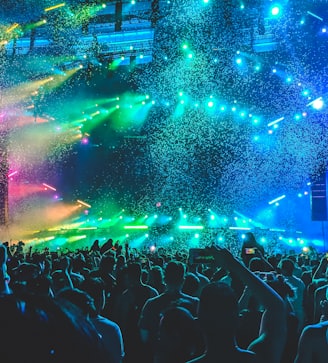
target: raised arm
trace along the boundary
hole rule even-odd
[[[322,278],[326,278],[326,272],[328,264],[328,261],[326,257],[325,257],[321,259],[320,263],[313,276],[312,281],[314,281]]]
[[[215,247],[212,249],[216,261],[220,266],[233,273],[246,285],[259,302],[263,306],[265,310],[262,318],[259,336],[255,341],[251,343],[249,349],[254,351],[260,356],[260,360],[270,363],[276,363],[280,362],[281,357],[286,341],[286,315],[285,304],[283,300],[272,288],[253,273],[237,260],[232,255],[228,250]]]

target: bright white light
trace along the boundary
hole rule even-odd
[[[323,100],[321,97],[313,101],[312,106],[314,109],[318,110],[322,109],[322,108],[324,104]]]
[[[280,12],[280,8],[278,6],[274,6],[271,10],[271,14],[274,16],[277,16]]]

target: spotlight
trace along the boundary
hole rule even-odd
[[[273,17],[275,17],[279,15],[280,15],[281,9],[279,5],[273,5],[271,8],[270,12]]]
[[[313,101],[312,106],[315,110],[319,110],[322,109],[323,105],[324,107],[324,102],[322,98],[321,97]]]

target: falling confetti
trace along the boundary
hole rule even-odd
[[[46,206],[47,202],[35,186],[54,181],[65,202],[70,203],[79,198],[89,201],[95,213],[109,209],[109,205],[128,208],[137,215],[156,210],[170,215],[181,207],[189,213],[203,215],[209,208],[230,216],[235,209],[255,217],[278,195],[286,194],[284,224],[295,229],[300,224],[290,209],[296,206],[289,200],[326,169],[328,157],[326,90],[328,70],[326,62],[327,38],[323,27],[328,15],[320,4],[308,4],[290,1],[274,12],[269,1],[251,2],[228,1],[222,2],[197,0],[161,2],[152,44],[152,63],[123,65],[130,56],[105,54],[103,50],[112,45],[102,41],[100,32],[88,33],[88,28],[95,25],[104,6],[98,1],[88,4],[68,2],[60,7],[50,1],[26,1],[18,3],[3,1],[0,31],[1,139],[4,153],[8,152],[9,170],[18,172],[11,182],[11,219],[13,224],[28,220],[28,214]],[[47,47],[30,49],[26,54],[21,54],[23,41],[33,35],[46,41]],[[323,109],[312,108],[312,101],[321,97]],[[42,228],[54,223],[54,218],[40,222]],[[269,225],[277,221],[264,220]]]

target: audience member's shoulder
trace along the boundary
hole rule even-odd
[[[159,295],[157,290],[151,286],[147,284],[144,284],[143,286],[144,290],[146,290],[150,295],[155,296]]]
[[[318,334],[325,333],[328,328],[328,321],[324,321],[326,322],[322,322],[315,324],[313,324],[309,325],[304,328],[302,333],[303,335],[307,335],[308,337],[317,335]]]
[[[160,304],[164,297],[164,294],[159,294],[161,295],[157,295],[150,298],[146,300],[145,305],[145,306],[147,305],[148,307],[152,305]]]
[[[100,315],[97,316],[97,317],[90,319],[97,324],[98,323],[103,324],[101,325],[106,325],[107,327],[116,331],[120,331],[120,328],[118,324],[111,320],[107,318]]]
[[[193,302],[197,303],[199,302],[199,298],[194,296],[189,295],[184,293],[182,293],[182,297]]]

